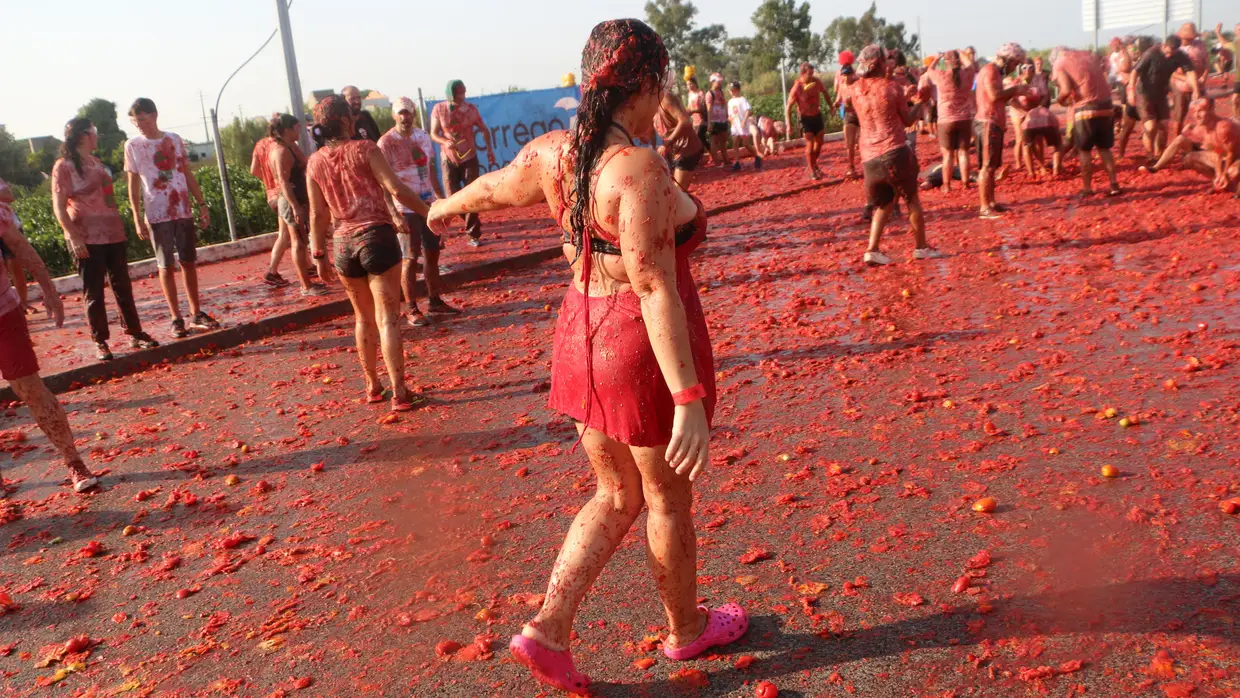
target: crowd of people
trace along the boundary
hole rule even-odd
[[[555,329],[549,406],[573,419],[598,489],[575,518],[553,568],[542,608],[509,643],[513,655],[543,683],[580,694],[590,684],[569,653],[574,617],[584,597],[642,510],[647,510],[647,559],[669,622],[662,650],[672,660],[687,660],[739,639],[749,626],[746,611],[737,605],[698,606],[692,483],[707,465],[716,391],[711,340],[688,257],[706,238],[706,209],[689,191],[702,160],[732,168],[728,137],[761,167],[798,111],[809,178],[819,181],[825,114],[838,108],[845,125],[848,177],[863,179],[871,235],[863,262],[876,266],[892,263],[881,250],[883,230],[905,200],[917,260],[942,256],[927,243],[921,190],[976,184],[981,219],[1003,216],[994,189],[1003,175],[1007,133],[1014,132],[1014,159],[1029,173],[1061,173],[1066,155],[1079,158],[1083,196],[1092,195],[1094,151],[1107,175],[1109,197],[1122,194],[1112,148],[1141,123],[1148,172],[1157,172],[1182,153],[1185,166],[1212,175],[1215,190],[1240,186],[1240,122],[1219,116],[1203,89],[1207,55],[1191,23],[1156,47],[1118,41],[1109,57],[1061,48],[1031,62],[1020,45],[1007,42],[983,65],[972,48],[945,51],[913,67],[901,52],[870,45],[844,53],[831,90],[806,62],[789,92],[784,124],[755,115],[739,84],[714,73],[705,92],[687,71],[685,101],[669,90],[669,57],[660,37],[640,20],[613,20],[595,26],[583,51],[581,99],[574,127],[534,138],[508,167],[480,175],[476,136],[482,135],[492,165],[490,134],[459,80],[450,81],[424,132],[411,99],[394,102],[395,127],[381,134],[354,87],[318,101],[310,130],[318,147],[308,158],[297,144],[302,125],[289,114],[274,115],[251,169],[263,183],[281,226],[265,282],[286,286],[277,266],[290,248],[303,295],[316,295],[338,279],[351,301],[365,389],[358,401],[409,411],[425,400],[406,384],[400,327],[402,297],[410,325],[426,326],[429,315],[458,313],[439,294],[438,260],[443,238],[458,217],[475,245],[482,235],[480,213],[545,203],[560,232],[570,279]],[[159,129],[154,102],[139,98],[128,112],[139,133],[125,145],[125,167],[136,232],[153,247],[176,338],[187,334],[174,271],[179,259],[188,302],[190,328],[214,329],[220,325],[199,303],[195,231],[210,221],[180,138]],[[80,268],[91,331],[103,359],[109,352],[103,281],[110,281],[125,330],[135,347],[154,347],[134,308],[124,253],[124,231],[103,165],[92,155],[98,137],[89,121],[75,118],[66,128],[65,148],[53,174],[56,214]],[[0,370],[68,464],[74,488],[83,492],[99,483],[77,453],[64,411],[41,381],[18,291],[0,266]],[[64,310],[45,267],[17,227],[0,184],[0,240],[42,288],[48,315],[59,326]],[[938,140],[940,164],[921,173],[915,147],[922,131]],[[414,301],[419,258],[428,300],[425,314]],[[442,178],[434,169],[433,142],[442,146]],[[381,351],[389,383],[385,389],[378,370]],[[977,148],[977,177],[970,172],[972,149]]]

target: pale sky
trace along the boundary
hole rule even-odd
[[[132,131],[124,112],[136,96],[150,96],[159,106],[161,126],[194,141],[205,140],[199,90],[210,109],[225,79],[263,42],[276,25],[275,0],[63,0],[54,2],[7,0],[0,4],[0,122],[18,137],[59,135],[78,107],[97,95],[117,103],[122,128]],[[420,86],[428,99],[439,96],[449,78],[463,79],[472,93],[491,92],[513,85],[531,89],[557,86],[565,71],[579,72],[580,50],[593,24],[612,17],[644,17],[644,0],[455,0],[431,2],[400,0],[295,0],[290,11],[303,92],[355,84],[395,96],[415,96]],[[882,0],[878,14],[916,29],[919,15],[927,51],[972,44],[988,55],[1004,41],[1019,41],[1027,47],[1088,44],[1092,37],[1081,29],[1081,0],[1043,0],[1034,4],[972,0],[943,3],[920,0]],[[289,98],[278,37],[229,84],[220,102],[221,125],[239,113],[249,117],[287,109]],[[760,0],[697,0],[699,23],[723,23],[731,36],[753,35],[750,17]],[[860,15],[870,0],[810,0],[814,31],[821,33],[837,14]],[[1202,0],[1205,27],[1222,20],[1228,28],[1240,19],[1240,1]],[[1132,29],[1101,34],[1104,41]]]

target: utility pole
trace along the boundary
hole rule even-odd
[[[200,97],[200,106],[202,113],[204,129],[204,134],[206,138],[206,142],[211,142],[211,132],[209,126],[206,112],[203,92],[201,89],[199,93]]]
[[[298,120],[301,126],[299,130],[299,143],[304,153],[309,154],[313,153],[315,148],[308,135],[309,130],[304,111],[304,100],[302,94],[287,5],[285,0],[276,0],[279,23],[279,30],[283,47],[292,113]]]
[[[230,240],[234,241],[238,240],[235,219],[235,205],[233,199],[218,126],[217,112],[213,109],[210,113],[214,136],[214,148],[221,180],[221,187],[223,195],[230,236]]]
[[[781,40],[781,52],[780,75],[784,110],[785,116],[788,112],[788,89],[786,85],[787,51],[787,42]],[[791,137],[791,124],[786,123],[785,139]]]

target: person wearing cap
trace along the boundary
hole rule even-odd
[[[492,136],[475,105],[465,101],[466,88],[462,80],[449,80],[445,91],[447,99],[435,104],[432,110],[430,135],[433,141],[441,146],[444,188],[450,196],[474,181],[479,176],[479,164],[475,137],[480,133],[484,141],[488,165],[493,169],[496,165]],[[479,247],[482,231],[480,217],[474,212],[465,216],[469,245]]]
[[[428,206],[438,198],[445,198],[434,168],[433,145],[429,135],[416,125],[418,109],[409,97],[399,97],[391,107],[397,124],[379,139],[378,146],[397,177]],[[416,328],[430,325],[430,319],[421,312],[416,301],[417,265],[420,253],[424,251],[423,277],[426,285],[429,314],[455,315],[460,312],[440,298],[439,259],[442,244],[440,236],[434,234],[427,225],[426,217],[395,200],[393,204],[405,226],[397,234],[402,254],[401,287],[408,306],[408,323]]]
[[[728,103],[728,109],[730,128],[730,132],[735,143],[742,148],[746,149],[755,158],[754,169],[761,169],[763,161],[757,146],[759,136],[756,123],[752,115],[752,108],[748,100],[741,93],[741,82],[733,80],[729,86],[731,97]],[[742,168],[739,160],[733,164],[732,170],[736,171]]]
[[[857,145],[859,126],[855,112],[851,111],[846,104],[847,88],[855,81],[854,56],[850,50],[840,52],[838,59],[841,65],[840,70],[836,72],[833,87],[834,100],[833,107],[840,111],[844,124],[844,136],[848,161],[848,170],[844,179],[855,179],[859,177],[856,166]]]
[[[906,135],[906,129],[914,123],[914,114],[908,105],[906,84],[887,77],[886,58],[881,48],[870,44],[862,50],[856,66],[857,82],[850,87],[846,100],[857,114],[861,124],[860,147],[867,203],[874,208],[868,248],[863,257],[864,263],[874,266],[890,264],[892,260],[880,251],[883,230],[899,198],[904,198],[908,205],[910,223],[916,248],[913,254],[914,259],[926,259],[941,256],[928,245],[925,238],[924,214],[919,197],[918,181],[919,169],[916,156]]]
[[[1073,122],[1072,139],[1080,157],[1082,178],[1081,197],[1092,196],[1093,150],[1097,150],[1110,183],[1109,196],[1118,196],[1121,192],[1116,176],[1114,159],[1111,151],[1115,136],[1111,89],[1105,74],[1091,52],[1058,48],[1051,51],[1052,75],[1057,82],[1060,105],[1070,106]]]
[[[341,93],[347,102],[354,117],[355,138],[361,140],[370,140],[376,143],[382,133],[370,112],[363,108],[363,97],[357,86],[349,85],[342,88]]]
[[[1192,65],[1192,69],[1199,81],[1204,82],[1209,73],[1209,52],[1194,23],[1186,22],[1176,32],[1181,41],[1180,52],[1188,57]],[[1172,76],[1172,110],[1170,139],[1176,137],[1183,128],[1187,117],[1189,104],[1196,98],[1199,90],[1195,90],[1184,74],[1178,72]]]
[[[1005,87],[1003,83],[1004,76],[1012,73],[1025,59],[1025,50],[1018,44],[1010,41],[999,48],[994,60],[983,66],[977,73],[976,101],[977,105],[974,123],[974,137],[978,145],[979,168],[978,186],[980,203],[979,217],[985,219],[998,218],[1004,209],[996,203],[994,192],[995,173],[1002,166],[1004,135],[1007,126],[1006,105],[1013,97],[1027,95],[1032,89],[1029,84],[1019,83]]]
[[[925,76],[927,83],[935,87],[938,100],[938,118],[937,137],[943,161],[943,172],[954,171],[953,158],[958,162],[963,184],[969,182],[969,152],[972,140],[972,126],[976,105],[973,89],[976,65],[964,66],[959,50],[949,50],[943,53],[943,68],[930,67]],[[945,177],[943,181],[944,192],[951,192],[951,178]]]
[[[790,131],[790,118],[793,105],[797,108],[806,145],[806,158],[811,180],[818,180],[822,178],[822,174],[817,165],[822,146],[825,124],[821,111],[822,102],[828,98],[825,86],[815,74],[814,68],[809,62],[801,63],[798,77],[790,91],[785,110],[785,121]]]
[[[713,161],[725,167],[730,165],[727,144],[729,130],[727,104],[723,89],[724,79],[722,74],[715,72],[710,77],[710,89],[706,94],[705,99],[710,127],[709,131],[710,141],[709,147]]]
[[[1138,112],[1143,128],[1143,137],[1148,163],[1152,163],[1158,159],[1167,136],[1168,125],[1172,116],[1168,101],[1172,86],[1172,77],[1178,71],[1184,71],[1184,76],[1191,88],[1194,99],[1199,95],[1199,78],[1188,55],[1179,50],[1183,41],[1175,34],[1166,37],[1163,43],[1147,50],[1134,67],[1129,80],[1135,85]]]

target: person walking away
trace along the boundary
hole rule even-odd
[[[395,219],[387,199],[389,195],[420,216],[428,212],[427,204],[395,175],[377,145],[369,140],[352,138],[354,127],[352,111],[341,95],[330,95],[316,105],[313,132],[320,149],[309,158],[307,165],[312,257],[324,282],[338,274],[354,308],[356,348],[366,382],[365,399],[368,404],[383,403],[385,394],[377,372],[377,354],[381,345],[391,385],[391,411],[408,411],[426,401],[406,386],[404,356],[399,326],[401,250],[393,224],[404,230],[404,219]],[[329,229],[334,233],[334,260],[327,262],[326,240]]]
[[[695,171],[699,165],[704,151],[704,146],[695,133],[690,115],[676,95],[669,91],[664,91],[659,110],[655,116],[655,131],[664,141],[659,152],[669,164],[675,181],[684,191],[689,192],[695,177]]]
[[[309,203],[305,177],[306,158],[299,144],[300,122],[291,114],[276,114],[269,125],[268,139],[273,145],[268,151],[267,171],[272,173],[275,192],[275,208],[281,224],[288,233],[293,255],[294,266],[301,288],[301,296],[321,296],[328,292],[326,286],[313,280],[310,270],[308,217]]]
[[[791,131],[790,119],[792,106],[796,106],[806,144],[806,158],[810,179],[814,181],[820,180],[823,176],[817,165],[826,126],[822,114],[822,103],[828,99],[825,85],[815,74],[813,66],[807,62],[801,64],[798,76],[790,90],[788,101],[785,111],[785,122]]]
[[[77,492],[84,492],[98,486],[98,477],[87,468],[75,445],[75,440],[66,415],[60,403],[43,382],[26,321],[26,313],[9,279],[7,267],[0,264],[0,377],[8,381],[15,394],[31,411],[40,429],[59,453],[69,471],[72,487]],[[18,230],[11,210],[6,206],[0,206],[0,239],[30,273],[42,289],[47,316],[58,328],[63,326],[64,314],[63,305],[45,265],[27,239]],[[0,477],[0,498],[6,490]]]
[[[756,125],[752,117],[752,108],[749,102],[741,93],[741,85],[739,81],[733,81],[730,85],[731,96],[728,103],[728,110],[731,136],[738,146],[748,151],[755,160],[754,169],[761,169],[763,161],[761,154],[757,148],[758,137]],[[742,167],[739,160],[733,164],[733,170],[738,171]]]
[[[489,167],[496,166],[492,136],[475,105],[466,101],[466,87],[461,80],[450,80],[447,85],[446,92],[447,100],[435,104],[432,110],[430,135],[433,141],[441,145],[444,190],[450,195],[470,184],[479,176],[479,165],[476,147],[476,134],[481,133],[485,145]],[[465,217],[468,244],[474,247],[480,246],[482,230],[480,218],[475,213]]]
[[[1180,51],[1181,39],[1175,35],[1168,35],[1162,44],[1150,48],[1143,54],[1134,67],[1130,79],[1135,85],[1138,114],[1142,122],[1143,138],[1148,166],[1159,159],[1167,135],[1171,114],[1169,100],[1172,76],[1179,70],[1183,70],[1195,100],[1199,95],[1199,78],[1188,55]]]
[[[417,108],[409,97],[400,97],[393,105],[397,124],[380,138],[379,147],[396,176],[428,206],[438,198],[446,198],[439,184],[438,173],[433,171],[433,145],[429,135],[416,126]],[[401,286],[408,308],[408,323],[415,327],[429,326],[431,320],[419,310],[415,295],[418,259],[423,256],[423,275],[427,292],[429,314],[444,315],[457,315],[460,311],[445,302],[440,295],[439,257],[442,245],[441,238],[428,228],[425,217],[396,200],[394,204],[399,215],[403,218],[407,231],[397,231],[402,254]]]
[[[647,560],[670,626],[661,646],[669,661],[689,660],[741,639],[748,627],[748,613],[733,602],[711,609],[699,604],[693,484],[709,461],[709,429],[715,401],[715,377],[709,333],[688,256],[706,237],[704,206],[674,185],[664,163],[652,150],[634,146],[633,138],[647,139],[660,101],[669,57],[656,33],[639,20],[613,20],[596,25],[583,52],[582,104],[573,131],[546,133],[525,146],[515,164],[487,175],[445,201],[435,202],[430,218],[433,230],[460,213],[545,203],[564,233],[564,251],[573,273],[555,330],[550,407],[572,417],[597,479],[597,492],[578,512],[554,566],[541,610],[509,644],[515,658],[541,681],[557,689],[585,694],[590,679],[576,669],[570,649],[574,620],[581,602],[643,509],[647,508]]]
[[[943,54],[943,68],[931,67],[925,75],[937,90],[938,106],[938,141],[943,164],[943,172],[952,173],[954,169],[953,158],[959,164],[962,186],[967,186],[969,179],[969,154],[972,138],[972,123],[977,108],[973,88],[976,66],[963,66],[959,51],[952,49]],[[950,193],[952,177],[943,177],[943,190]]]
[[[848,108],[846,99],[848,87],[855,81],[854,56],[851,51],[846,50],[841,52],[838,59],[841,64],[840,70],[836,73],[833,92],[835,96],[833,107],[839,110],[844,124],[844,137],[848,161],[848,170],[845,176],[846,181],[860,177],[856,167],[857,145],[859,134],[859,123],[855,113]]]
[[[187,337],[188,332],[180,311],[174,264],[180,260],[190,314],[190,327],[209,331],[219,329],[219,323],[201,308],[196,267],[197,237],[190,202],[191,194],[198,207],[197,228],[205,230],[210,223],[209,213],[197,182],[189,168],[184,142],[175,134],[161,131],[158,127],[158,114],[155,103],[147,98],[138,98],[131,107],[128,116],[140,133],[126,141],[124,148],[129,200],[136,230],[140,239],[150,240],[158,266],[161,287],[172,317],[171,330],[175,338]]]
[[[729,128],[726,99],[722,89],[724,78],[720,73],[713,73],[710,77],[710,88],[705,97],[710,125],[710,149],[713,161],[720,166],[726,167],[730,165],[728,149],[728,142]]]
[[[285,222],[279,217],[278,206],[278,193],[276,179],[270,165],[270,156],[276,144],[274,138],[270,136],[270,121],[267,134],[255,144],[252,154],[250,173],[263,184],[268,206],[277,217],[277,237],[273,245],[268,269],[262,282],[274,288],[288,287],[289,283],[279,272],[279,267],[291,243],[289,230]],[[272,120],[278,119],[279,114],[273,114]]]
[[[64,233],[69,250],[76,260],[83,287],[87,317],[98,360],[107,361],[114,357],[108,345],[110,333],[104,295],[105,281],[109,282],[120,314],[122,328],[129,336],[132,349],[149,349],[160,345],[143,331],[134,300],[128,269],[126,231],[109,190],[112,182],[105,167],[93,154],[98,142],[97,130],[89,119],[78,117],[67,123],[59,157],[52,170],[53,212]]]
[[[706,148],[709,143],[709,112],[706,103],[705,92],[701,90],[696,77],[691,77],[686,80],[686,86],[688,94],[685,106],[691,116],[694,128],[701,144]]]
[[[860,148],[867,204],[873,208],[869,245],[863,257],[864,263],[874,266],[890,264],[892,260],[881,252],[880,245],[883,231],[897,200],[902,197],[908,204],[910,224],[915,242],[914,259],[934,258],[942,255],[926,244],[924,214],[920,201],[918,183],[919,167],[905,130],[915,122],[915,117],[908,105],[906,80],[894,80],[888,77],[887,61],[882,48],[871,44],[862,50],[856,65],[857,81],[850,87],[847,99],[850,106],[857,113],[861,126]]]
[[[376,143],[380,137],[381,132],[371,113],[363,108],[363,97],[357,86],[349,85],[342,88],[341,92],[348,104],[354,120],[354,138],[368,140]]]
[[[1097,150],[1110,184],[1108,196],[1115,197],[1121,194],[1111,150],[1115,139],[1114,116],[1110,85],[1101,67],[1090,52],[1062,49],[1051,51],[1052,75],[1058,87],[1058,103],[1063,106],[1071,106],[1073,123],[1073,142],[1079,154],[1081,164],[1082,182],[1081,197],[1092,196],[1093,150]]]
[[[977,105],[974,126],[974,137],[977,143],[979,160],[979,172],[978,185],[980,204],[979,217],[983,219],[999,218],[1004,209],[996,203],[994,192],[996,171],[1003,165],[1003,153],[1004,133],[1007,127],[1006,106],[1011,98],[1029,93],[1031,87],[1023,82],[1004,88],[1003,78],[1014,71],[1025,60],[1025,53],[1019,44],[1009,42],[999,49],[994,60],[981,68],[977,75],[976,101]]]

